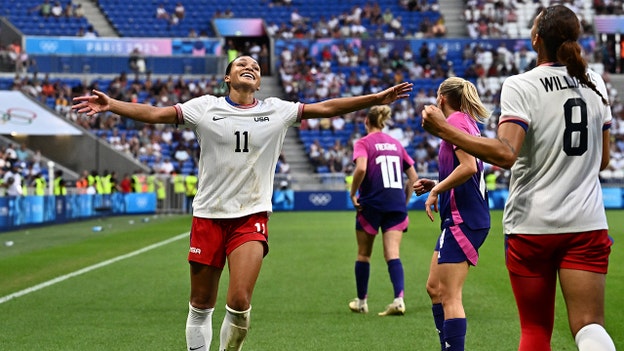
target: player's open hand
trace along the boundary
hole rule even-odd
[[[447,123],[444,115],[440,108],[434,105],[426,105],[422,113],[422,126],[425,130],[434,135],[439,136],[440,132]]]
[[[433,223],[434,219],[433,211],[437,213],[438,211],[438,196],[437,192],[433,191],[431,191],[425,203],[425,210],[428,217]]]
[[[357,211],[361,211],[362,208],[359,202],[357,195],[353,195],[355,196],[351,196],[351,200],[354,207]]]
[[[409,96],[409,94],[412,90],[413,84],[408,82],[404,82],[389,88],[379,93],[381,94],[382,100],[379,104],[389,104],[397,100],[405,98]]]
[[[71,108],[76,110],[80,113],[86,113],[89,117],[97,113],[108,111],[110,108],[110,99],[107,95],[100,91],[94,89],[92,91],[92,95],[88,95],[72,98],[75,103]]]

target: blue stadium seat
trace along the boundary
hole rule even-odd
[[[330,173],[330,170],[328,166],[323,166],[325,165],[316,167],[316,173],[323,174]]]

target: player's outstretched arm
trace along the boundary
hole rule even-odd
[[[176,110],[173,106],[163,107],[156,107],[151,105],[126,102],[111,98],[102,92],[97,90],[92,90],[92,95],[87,95],[73,98],[74,105],[71,107],[81,113],[86,113],[89,117],[99,113],[109,111],[122,116],[146,123],[154,123],[173,124],[177,122],[177,114]]]
[[[338,116],[355,111],[371,107],[377,105],[382,105],[389,104],[397,100],[407,98],[412,90],[413,83],[404,82],[377,93],[352,97],[334,98],[315,103],[306,104],[303,112],[302,119],[317,118],[324,118]]]

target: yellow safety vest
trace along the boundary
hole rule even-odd
[[[110,194],[112,193],[112,189],[111,176],[110,174],[107,175],[100,178],[101,182],[102,192],[104,194]]]
[[[166,199],[166,191],[165,184],[163,180],[158,178],[155,178],[156,184],[156,188],[157,198],[158,200],[162,200]]]
[[[174,186],[174,193],[186,193],[185,184],[184,176],[180,174],[176,175],[175,175],[173,180]]]
[[[142,185],[140,177],[136,175],[134,175],[132,176],[133,182],[133,189],[135,193],[142,193]]]
[[[62,178],[58,177],[59,178],[55,178],[54,183],[54,195],[60,196],[58,195],[63,195],[63,196],[67,194],[67,190],[65,186],[62,183],[61,185]]]
[[[88,186],[93,186],[95,187],[96,180],[94,176],[92,175],[88,175],[87,178]]]
[[[98,176],[95,176],[95,184],[96,192],[99,194],[103,194],[104,192],[102,177]]]
[[[154,175],[150,175],[146,177],[147,191],[148,192],[155,192],[156,185],[155,182],[156,182],[155,177]]]
[[[351,190],[351,186],[353,182],[353,175],[348,175],[346,176],[345,177],[345,182],[346,188],[347,190]]]
[[[36,178],[35,181],[35,195],[38,196],[44,196],[45,194],[46,183],[45,179],[41,178]]]
[[[497,178],[497,177],[494,173],[490,173],[485,177],[486,183],[486,188],[489,190],[496,190],[497,186],[496,182]]]
[[[197,192],[197,185],[198,179],[195,175],[191,174],[186,176],[185,180],[186,188],[186,195],[189,196],[195,196]]]

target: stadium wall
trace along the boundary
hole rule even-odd
[[[171,203],[167,204],[157,201],[156,193],[134,193],[126,194],[117,193],[109,195],[99,195],[77,194],[62,196],[42,196],[0,197],[0,232],[19,229],[25,227],[36,225],[56,224],[106,216],[113,216],[133,214],[153,214],[164,210],[175,213],[186,212],[183,196],[179,198],[172,196],[168,197]],[[295,191],[291,189],[275,190],[272,198],[274,211],[354,211],[348,191]],[[609,209],[619,209],[624,208],[624,189],[617,187],[603,188],[603,195],[605,207]],[[489,192],[490,209],[503,209],[508,193],[507,189],[500,189]],[[427,194],[420,196],[413,195],[407,207],[411,210],[424,210]]]
[[[348,191],[309,191],[275,190],[273,197],[273,207],[274,211],[312,211],[335,210],[354,210]],[[603,198],[606,209],[619,209],[624,208],[624,189],[617,187],[610,187],[608,188],[603,188]],[[508,193],[508,189],[498,189],[489,192],[489,201],[490,209],[503,209],[505,203],[507,199]],[[413,210],[420,210],[424,209],[428,194],[420,196],[413,195],[408,205],[408,209]]]
[[[101,174],[103,170],[115,171],[119,174],[127,173],[132,174],[136,169],[148,173],[150,168],[140,163],[137,159],[117,151],[105,140],[99,139],[89,132],[86,132],[78,136],[57,135],[53,136],[23,135],[9,136],[16,144],[24,144],[33,150],[40,150],[46,157],[63,166],[73,170],[78,174],[83,170],[91,171],[94,170]]]
[[[61,196],[26,196],[16,197],[12,196],[0,197],[0,231],[8,231],[30,226],[48,224],[56,224],[111,215],[140,214],[151,214],[156,212],[156,193],[123,194],[117,193],[110,195],[95,195],[81,194]]]
[[[145,59],[147,73],[166,75],[173,74],[208,75],[220,74],[225,68],[222,53],[222,39],[218,38],[195,39],[185,38],[115,38],[49,37],[28,36],[24,40],[25,51],[35,60],[37,67],[32,69],[45,73],[84,74],[116,74],[129,71],[128,60],[132,51],[137,49]]]
[[[45,157],[66,168],[74,170],[78,174],[83,170],[91,171],[114,170],[120,173],[132,173],[138,169],[149,173],[149,168],[134,158],[117,151],[105,140],[98,138],[91,132],[62,118],[40,102],[19,91],[0,91],[0,114],[3,118],[0,122],[0,134],[4,135],[14,143],[18,145],[25,144],[32,150],[40,150]],[[66,180],[73,180],[70,175],[65,175]]]

